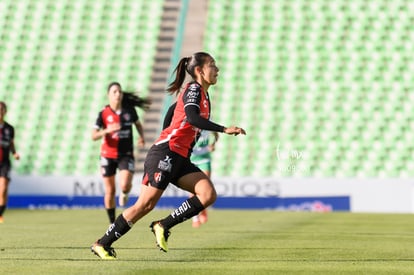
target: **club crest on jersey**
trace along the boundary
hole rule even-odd
[[[191,91],[195,91],[200,87],[199,84],[195,83],[193,83],[189,86],[189,90]]]
[[[111,115],[110,114],[107,118],[107,122],[112,123],[114,120],[113,116]]]
[[[208,104],[207,100],[204,100],[203,102],[204,108],[208,108]]]
[[[163,171],[171,172],[172,165],[171,162],[172,159],[167,155],[164,160],[160,160],[158,166],[159,169]]]
[[[127,121],[129,121],[131,117],[129,113],[125,113],[123,116],[123,118]]]
[[[161,182],[164,178],[164,176],[162,172],[158,172],[154,173],[154,181],[157,183]]]

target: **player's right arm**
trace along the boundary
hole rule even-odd
[[[96,141],[104,137],[105,135],[110,134],[116,131],[120,130],[121,127],[119,123],[116,123],[110,124],[105,127],[104,122],[103,124],[102,112],[100,112],[98,116],[91,134],[92,140]]]

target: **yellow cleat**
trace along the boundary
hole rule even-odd
[[[106,248],[96,242],[91,246],[91,251],[96,255],[102,259],[107,260],[115,260],[116,258],[116,253],[114,249],[112,247]]]
[[[168,250],[167,241],[170,234],[170,232],[169,230],[165,230],[159,222],[160,221],[153,221],[150,226],[151,230],[154,234],[156,238],[156,242],[161,251],[167,252]]]

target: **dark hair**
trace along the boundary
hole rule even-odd
[[[122,105],[122,106],[129,107],[138,107],[144,109],[144,110],[148,110],[150,105],[151,105],[151,101],[149,98],[145,98],[141,97],[136,93],[133,92],[123,91],[121,86],[120,83],[116,82],[111,82],[108,86],[107,90],[109,93],[110,88],[115,85],[119,87],[123,94]]]
[[[195,68],[198,66],[203,66],[206,61],[208,57],[211,57],[211,55],[205,52],[197,52],[191,56],[182,58],[179,62],[177,66],[174,71],[176,74],[174,81],[169,84],[167,90],[171,95],[179,91],[185,79],[186,72],[195,80]]]

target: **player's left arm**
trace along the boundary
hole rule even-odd
[[[139,119],[135,122],[135,126],[139,134],[138,143],[138,144],[140,147],[144,147],[145,144],[144,131],[142,124]]]
[[[131,108],[127,111],[131,116],[131,118],[134,123],[136,129],[139,135],[137,142],[139,147],[144,147],[145,143],[144,133],[144,129],[137,112],[136,112],[135,108]]]
[[[202,96],[201,95],[202,91],[200,85],[194,84],[188,87],[183,96],[184,109],[188,123],[200,129],[218,132],[224,132],[225,127],[217,124],[205,118],[200,115],[200,105]]]
[[[235,126],[227,127],[217,124],[205,118],[200,115],[201,92],[201,87],[196,85],[190,85],[186,91],[183,97],[184,108],[187,120],[190,124],[200,129],[212,131],[217,132],[222,132],[231,135],[237,135],[241,134],[245,135],[246,133],[244,129]]]
[[[10,151],[15,159],[18,160],[20,159],[20,155],[19,154],[16,150],[15,143],[14,144],[14,139],[11,139],[10,146]]]
[[[190,105],[185,106],[185,111],[188,122],[192,125],[200,129],[207,130],[215,132],[221,132],[225,133],[229,135],[234,135],[236,136],[240,134],[245,135],[246,135],[246,131],[242,128],[235,126],[226,127],[222,126],[200,116],[200,110],[198,105],[192,104],[188,104]]]

